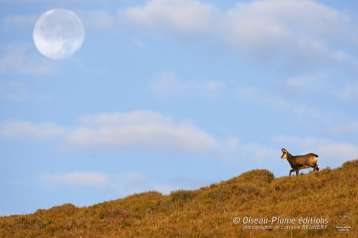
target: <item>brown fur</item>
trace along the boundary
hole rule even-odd
[[[291,167],[291,169],[289,173],[289,176],[291,176],[291,173],[295,171],[297,176],[299,174],[299,170],[307,168],[313,168],[313,171],[319,171],[319,168],[317,162],[318,155],[313,153],[306,154],[304,155],[300,155],[294,156],[288,152],[285,148],[283,148],[281,157],[283,159],[287,159]]]

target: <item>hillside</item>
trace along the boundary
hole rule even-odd
[[[0,218],[0,237],[18,238],[43,237],[71,238],[104,237],[276,237],[358,237],[357,227],[358,207],[358,160],[344,163],[339,169],[325,169],[319,172],[296,177],[286,177],[274,178],[273,174],[266,170],[254,170],[242,174],[229,180],[193,191],[177,191],[165,196],[157,192],[150,192],[133,195],[122,199],[106,202],[88,207],[78,208],[70,204],[63,205],[46,210],[40,210],[30,215],[12,216]],[[283,218],[306,218],[328,219],[327,228],[318,230],[306,229],[287,230],[288,225],[281,225],[281,231],[276,227],[268,226],[266,230],[262,230],[263,225],[256,226],[256,230],[251,230],[242,223],[244,218],[272,218],[273,216]],[[350,231],[338,234],[336,226],[351,226]]]

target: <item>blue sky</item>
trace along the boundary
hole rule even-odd
[[[280,148],[285,147],[294,154],[314,152],[320,155],[320,167],[337,167],[345,161],[358,158],[358,126],[356,105],[358,100],[358,41],[357,16],[358,6],[356,1],[269,0],[221,1],[170,0],[118,1],[77,1],[0,0],[0,186],[2,190],[0,201],[0,215],[26,213],[64,203],[71,203],[81,206],[121,197],[137,192],[155,190],[167,193],[173,190],[196,188],[236,176],[249,169],[264,168],[273,171],[276,176],[288,175],[288,162],[280,160]],[[37,18],[44,12],[53,8],[64,8],[76,12],[84,23],[86,35],[82,48],[69,58],[54,61],[46,58],[37,51],[32,39],[32,31]]]

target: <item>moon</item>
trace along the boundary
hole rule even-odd
[[[85,35],[85,30],[81,20],[74,12],[69,10],[63,9],[52,9],[42,14],[38,19],[35,24],[33,32],[33,40],[36,47],[41,54],[51,59],[55,60],[62,59],[66,58],[70,56],[80,49],[84,41]]]

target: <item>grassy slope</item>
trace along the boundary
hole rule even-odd
[[[22,237],[56,237],[61,238],[84,237],[276,237],[358,237],[358,160],[344,163],[342,167],[334,170],[326,169],[320,172],[296,177],[283,177],[274,179],[272,173],[266,170],[255,170],[244,173],[230,180],[192,191],[177,191],[168,196],[164,196],[156,192],[138,194],[122,199],[107,202],[84,208],[77,208],[70,204],[52,208],[48,210],[39,210],[35,213],[30,215],[12,216],[0,218],[0,237],[9,237],[13,238]],[[270,217],[275,215],[295,217],[304,216],[329,216],[328,229],[323,231],[293,231],[291,236],[291,231],[253,231],[243,230],[241,225],[235,225],[232,221],[233,217],[240,216]],[[338,234],[335,230],[335,220],[340,212],[349,212],[351,216],[351,224],[353,228],[350,233]]]

